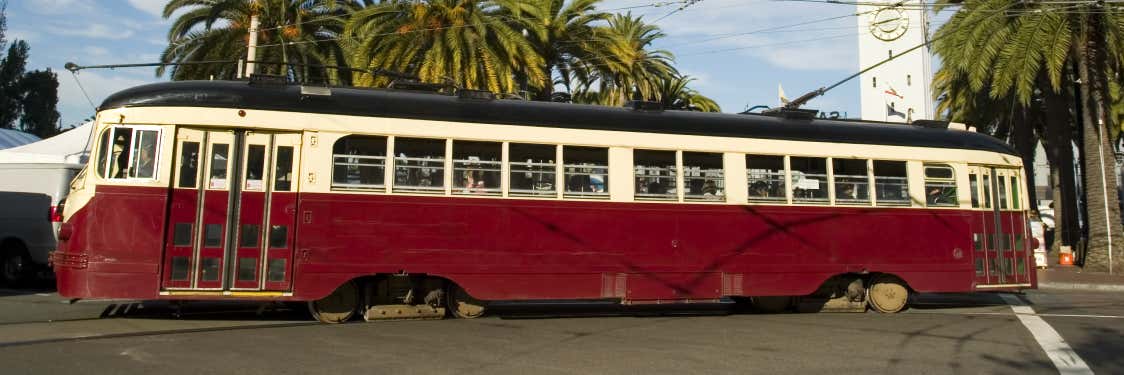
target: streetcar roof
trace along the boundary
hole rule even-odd
[[[400,90],[332,87],[329,95],[304,95],[299,85],[252,84],[247,81],[177,81],[136,86],[113,94],[102,103],[99,110],[127,107],[211,107],[443,121],[655,133],[845,143],[944,148],[988,151],[1017,155],[1013,148],[1000,140],[981,133],[898,124],[847,120],[815,119],[794,119],[771,116],[674,111],[647,111],[628,108],[532,101],[467,99],[454,96]]]

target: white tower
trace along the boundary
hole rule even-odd
[[[919,0],[892,1],[875,0],[858,5],[859,41],[859,53],[860,69],[864,69],[893,56],[901,56],[861,75],[861,117],[865,120],[897,122],[905,123],[920,119],[932,119],[933,108],[930,88],[931,78],[931,61],[928,46],[903,54],[902,53],[927,41],[929,25],[924,3]],[[884,1],[886,5],[873,5]]]

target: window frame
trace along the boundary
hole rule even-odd
[[[112,147],[117,129],[127,128],[132,130],[132,134],[129,140],[129,153],[125,156],[127,160],[124,177],[118,178],[109,176],[109,167],[114,161],[111,155],[106,155],[104,165],[99,166],[95,174],[104,181],[117,182],[148,182],[160,180],[162,170],[161,166],[165,143],[164,136],[164,126],[156,125],[113,124],[103,130],[102,137],[110,131],[105,143],[99,145],[99,160],[106,151],[112,153]],[[151,177],[131,177],[129,171],[133,163],[133,157],[136,150],[135,146],[138,139],[137,134],[141,131],[156,131],[156,144],[153,159],[153,171]],[[96,158],[94,162],[100,162]]]
[[[394,175],[388,172],[392,167],[390,152],[393,137],[384,135],[351,133],[341,136],[333,142],[329,157],[331,169],[329,181],[329,190],[334,191],[386,192],[388,186],[387,175]],[[337,158],[355,158],[356,162],[345,161],[342,165],[346,168],[353,166],[357,168],[378,168],[377,164],[364,165],[365,160],[381,160],[382,171],[381,176],[377,176],[376,180],[381,180],[381,183],[371,184],[363,184],[362,182],[355,184],[345,182],[337,183],[336,178]],[[348,154],[336,154],[336,148],[340,143],[351,137],[358,139],[371,139],[382,138],[382,156],[374,155]]]
[[[747,194],[746,199],[748,204],[791,204],[790,185],[789,155],[784,155],[753,153],[744,153],[742,159],[745,164],[746,182],[746,189]],[[755,182],[764,180],[758,180],[751,182],[750,175],[752,169],[749,162],[751,157],[779,158],[780,162],[779,176],[780,178],[782,196],[778,197],[767,197],[763,199],[760,197],[754,197],[751,193],[751,189]]]
[[[922,182],[924,190],[924,207],[929,208],[960,208],[959,191],[960,191],[956,168],[947,162],[922,162]],[[952,203],[938,204],[929,202],[928,191],[929,191],[931,182],[938,184],[946,184],[951,183],[954,193],[953,197],[954,201]],[[930,177],[928,171],[931,168],[938,169],[946,169],[950,171],[950,177]]]
[[[631,147],[632,157],[632,163],[630,172],[632,181],[632,190],[633,202],[680,202],[681,198],[679,188],[682,176],[680,172],[681,159],[679,150],[657,149]],[[671,157],[671,163],[668,167],[672,168],[670,176],[653,176],[649,175],[637,176],[637,168],[642,167],[648,168],[652,166],[638,164],[637,152],[664,153],[669,153]],[[649,178],[660,178],[669,177],[671,184],[665,188],[673,193],[656,194],[648,193],[640,193],[638,182],[640,177]],[[662,169],[666,169],[666,167],[656,167]]]

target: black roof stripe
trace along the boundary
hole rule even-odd
[[[625,108],[529,101],[463,99],[453,96],[380,89],[333,88],[331,96],[301,96],[300,86],[252,85],[245,81],[180,81],[145,85],[124,90],[107,97],[98,110],[124,107],[165,106],[213,107],[448,121],[601,130],[770,139],[979,150],[1018,155],[1012,147],[988,135],[971,132],[872,122],[813,119],[788,119],[758,115],[743,115],[674,111],[637,111]]]

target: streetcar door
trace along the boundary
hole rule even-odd
[[[162,264],[162,289],[187,289],[193,287],[195,271],[193,265],[197,263],[197,236],[199,225],[197,218],[200,207],[199,202],[201,198],[200,179],[203,171],[205,134],[203,131],[180,128],[176,134],[173,175],[173,184],[171,189],[166,246]]]
[[[222,290],[226,235],[230,198],[229,179],[234,139],[234,133],[230,131],[208,131],[178,127],[176,137],[175,164],[172,168],[175,172],[171,194],[165,252],[162,267],[162,288],[167,289],[189,289]]]
[[[1029,284],[1028,245],[1025,217],[1022,211],[1021,202],[1022,192],[1018,169],[996,169],[997,194],[1000,200],[1000,225],[1002,242],[1001,255],[1003,278],[1004,284]]]
[[[215,131],[181,128],[177,130],[175,170],[169,215],[169,229],[162,268],[162,287],[167,290],[186,289],[199,290],[290,290],[293,246],[293,227],[295,223],[297,181],[295,168],[299,159],[300,134],[223,130]]]
[[[995,203],[997,199],[996,184],[993,167],[973,166],[969,168],[969,181],[972,189],[973,205],[973,258],[976,285],[993,285],[1002,283],[1002,271],[998,268],[1002,265],[999,261],[1002,244],[1000,225],[999,207]]]
[[[237,225],[231,228],[232,254],[228,270],[230,290],[261,290],[282,291],[290,289],[296,203],[295,168],[300,138],[299,134],[258,132],[247,131],[236,135],[242,139],[238,192],[239,199],[231,204],[238,212],[236,218]]]

